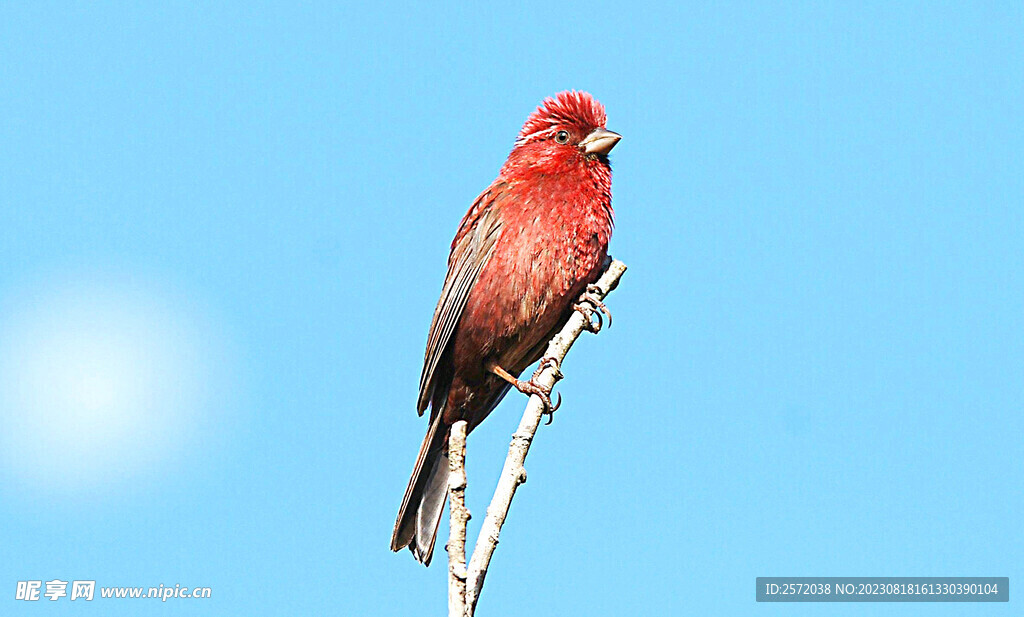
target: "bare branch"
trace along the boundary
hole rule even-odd
[[[467,525],[470,515],[465,503],[465,493],[467,482],[465,463],[467,424],[463,419],[452,424],[448,447],[449,473],[448,486],[450,498],[450,529],[447,549],[449,558],[449,617],[464,617],[466,606],[466,591],[467,579],[465,545]]]
[[[540,396],[534,394],[530,399],[518,428],[513,436],[505,463],[471,558],[467,575],[465,605],[466,617],[473,616],[491,558],[498,542],[500,532],[518,486],[526,481],[524,462],[543,415],[544,405]],[[550,342],[543,357],[556,359],[559,366],[571,347],[584,330],[594,330],[590,318],[579,311],[575,311],[562,329]],[[604,299],[617,285],[626,268],[625,264],[613,260],[600,278],[591,294],[599,301]],[[547,366],[539,376],[539,385],[551,388],[561,376],[557,366]]]

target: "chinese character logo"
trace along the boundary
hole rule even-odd
[[[42,581],[37,580],[35,581],[18,581],[16,591],[16,600],[34,601],[39,599],[40,589],[42,585]]]
[[[95,581],[79,581],[77,580],[72,582],[72,589],[70,599],[72,601],[80,598],[89,601],[93,600],[93,596],[95,587]]]

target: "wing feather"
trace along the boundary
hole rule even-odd
[[[420,415],[426,409],[434,395],[435,389],[443,385],[435,381],[441,360],[453,340],[453,336],[463,313],[470,293],[493,250],[501,229],[500,219],[493,205],[501,197],[500,186],[494,186],[480,196],[464,218],[452,246],[448,272],[432,321],[421,375],[417,408]]]

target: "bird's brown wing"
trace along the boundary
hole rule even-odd
[[[421,416],[439,388],[447,388],[447,380],[440,379],[439,366],[454,338],[454,334],[470,293],[492,252],[500,232],[501,225],[496,208],[492,207],[502,194],[499,186],[492,186],[479,197],[464,218],[452,246],[448,271],[441,295],[432,320],[420,382],[417,410]]]

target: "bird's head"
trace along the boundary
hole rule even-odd
[[[621,138],[618,134],[605,129],[606,113],[603,105],[586,92],[565,91],[545,100],[529,117],[520,132],[503,172],[525,172],[556,173],[561,170],[588,168],[602,168],[607,171],[609,165],[607,155]]]

